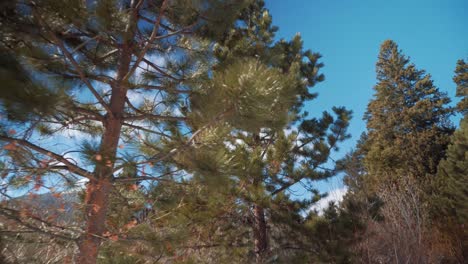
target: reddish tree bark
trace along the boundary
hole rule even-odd
[[[113,170],[123,123],[125,105],[128,88],[125,78],[130,71],[130,66],[132,55],[132,44],[134,32],[136,25],[136,12],[127,28],[127,41],[122,47],[116,79],[116,82],[111,86],[112,92],[109,106],[110,112],[105,117],[104,126],[104,130],[99,151],[101,158],[97,163],[93,174],[95,179],[90,181],[86,189],[85,208],[86,226],[84,235],[79,244],[78,264],[92,264],[96,263],[99,249],[105,229],[106,217],[109,201],[109,196],[113,187]],[[132,0],[132,6],[134,5]]]
[[[112,111],[112,115],[107,115],[105,123],[105,131],[103,135],[99,154],[101,155],[102,159],[98,161],[94,173],[95,178],[88,183],[86,191],[85,204],[85,212],[86,224],[85,233],[80,242],[79,247],[78,263],[83,264],[91,264],[96,263],[99,248],[105,228],[106,216],[109,200],[109,196],[112,190],[113,172],[114,163],[116,155],[121,131],[123,114],[126,94],[126,87],[112,87],[112,94],[110,107]]]

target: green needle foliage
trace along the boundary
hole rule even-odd
[[[369,104],[364,119],[367,123],[367,133],[362,136],[355,150],[343,160],[345,179],[349,190],[340,208],[339,220],[352,222],[353,235],[346,229],[335,235],[344,235],[348,232],[347,238],[355,243],[350,247],[357,259],[365,262],[386,261],[392,259],[403,261],[429,261],[428,259],[446,258],[451,259],[454,251],[442,249],[450,243],[439,234],[434,224],[440,221],[429,217],[429,213],[439,203],[432,200],[433,192],[442,186],[433,188],[433,182],[437,182],[446,186],[446,182],[440,174],[439,162],[446,156],[446,150],[454,129],[449,120],[454,111],[448,104],[450,99],[435,87],[430,76],[422,70],[418,70],[400,50],[395,42],[388,40],[382,43],[376,67],[378,83],[374,87],[375,92],[374,97]],[[420,237],[417,241],[411,237]]]
[[[431,187],[431,213],[437,225],[441,228],[445,235],[459,261],[468,258],[466,252],[468,248],[467,239],[468,235],[464,227],[468,220],[468,137],[467,96],[467,88],[468,76],[466,71],[467,67],[463,60],[458,60],[454,80],[457,85],[457,96],[461,97],[461,100],[457,106],[459,111],[464,114],[459,127],[454,133],[451,138],[450,144],[447,149],[446,158],[439,163],[437,171],[437,175]]]
[[[333,108],[333,113],[324,112],[320,118],[308,118],[301,108],[305,102],[317,96],[308,89],[325,78],[318,70],[324,65],[318,62],[320,55],[303,49],[299,34],[291,40],[272,41],[277,27],[272,26],[272,20],[262,1],[254,1],[240,12],[235,26],[220,38],[213,46],[215,63],[212,71],[200,77],[206,81],[190,95],[189,129],[199,131],[203,124],[205,129],[192,138],[194,143],[175,155],[165,165],[170,169],[182,169],[190,175],[171,183],[160,181],[150,188],[154,201],[147,219],[149,225],[162,227],[160,231],[150,231],[174,234],[175,229],[179,239],[171,240],[171,252],[154,249],[162,254],[162,258],[180,262],[237,263],[272,260],[280,263],[286,261],[306,261],[311,254],[309,250],[311,229],[304,225],[304,212],[316,201],[323,196],[311,186],[314,181],[334,176],[334,169],[322,167],[328,162],[330,153],[337,149],[337,144],[349,137],[346,132],[351,113],[342,107]],[[152,139],[143,144],[140,149],[150,157],[174,148],[173,141]],[[311,196],[301,200],[287,193],[289,189],[303,184]],[[257,240],[260,231],[267,235],[261,243],[268,245],[258,252]],[[162,211],[171,213],[162,219],[157,216]],[[148,247],[158,247],[159,242],[144,244]],[[266,224],[259,228],[256,224],[259,219]],[[258,212],[257,219],[253,216],[256,207]],[[173,136],[183,136],[179,133],[172,133]]]
[[[77,240],[79,254],[73,259],[80,263],[95,263],[101,242],[116,239],[120,224],[127,222],[110,218],[111,202],[122,186],[137,191],[139,183],[176,179],[171,170],[190,161],[181,159],[186,151],[196,150],[210,141],[208,135],[224,135],[233,129],[247,129],[251,126],[266,126],[285,122],[286,114],[279,113],[275,116],[267,110],[274,105],[274,111],[285,111],[292,102],[276,102],[280,97],[290,98],[289,92],[296,70],[289,75],[261,61],[240,59],[224,66],[214,57],[213,45],[222,40],[235,28],[239,10],[245,7],[250,1],[203,0],[199,1],[90,1],[68,0],[12,1],[1,3],[1,81],[5,83],[0,92],[2,119],[0,123],[0,138],[2,149],[2,173],[9,188],[22,187],[30,193],[50,190],[59,191],[81,178],[89,179],[84,197],[76,206],[83,211],[84,219],[72,230],[61,231],[40,229],[40,216],[20,217],[25,228],[38,228],[45,233],[65,239]],[[63,139],[71,134],[77,134],[79,139]],[[81,157],[67,157],[71,153],[79,153]],[[7,216],[14,219],[20,212]],[[245,70],[240,64],[250,65]],[[252,74],[260,75],[258,80]],[[141,209],[141,204],[133,209]]]
[[[456,94],[457,97],[461,97],[461,101],[458,103],[457,107],[460,112],[465,115],[466,115],[468,107],[468,64],[463,60],[458,60],[457,63],[455,71],[454,81],[457,85]]]
[[[409,63],[409,59],[402,54],[395,42],[388,40],[382,44],[377,64],[377,78],[378,82],[374,88],[375,92],[374,98],[369,104],[364,118],[367,122],[368,133],[367,146],[368,151],[364,160],[367,171],[373,177],[378,177],[380,183],[387,184],[401,177],[413,177],[423,182],[428,174],[435,174],[438,163],[445,155],[445,149],[453,129],[448,118],[454,111],[447,105],[451,100],[436,88],[429,76],[424,71],[416,69],[414,65]]]

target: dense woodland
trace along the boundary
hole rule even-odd
[[[322,71],[324,63],[318,51],[305,50],[300,36],[279,40],[274,35],[278,30],[262,0],[111,0],[93,1],[71,0],[8,0],[0,2],[0,263],[142,263],[468,263],[468,257],[468,110],[468,66],[463,58],[453,64],[457,101],[434,86],[430,74],[414,65],[393,40],[383,41],[376,62],[376,82],[373,97],[364,116],[367,128],[354,149],[340,160],[330,159],[342,143],[351,137],[347,130],[353,113],[341,105],[318,113],[306,113],[304,106],[320,99],[313,88],[326,81]],[[314,182],[343,174],[348,191],[341,203],[332,203],[322,212],[311,210],[311,206],[326,195],[315,188]],[[293,188],[305,189],[305,196],[290,195]]]

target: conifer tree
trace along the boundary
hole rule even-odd
[[[468,212],[466,207],[468,196],[467,191],[465,187],[468,179],[468,161],[466,155],[468,148],[467,127],[468,125],[466,109],[467,109],[466,103],[468,96],[467,88],[468,76],[466,71],[467,67],[463,60],[458,60],[454,80],[457,85],[457,96],[461,97],[461,101],[458,105],[458,110],[465,114],[460,122],[460,126],[451,138],[451,142],[447,150],[447,157],[439,163],[437,174],[437,178],[435,180],[438,184],[434,191],[440,194],[439,198],[433,201],[439,205],[441,215],[454,216],[461,223],[465,223],[468,218]],[[445,207],[445,209],[440,208],[440,206]]]
[[[388,40],[382,43],[376,67],[378,83],[374,86],[375,94],[367,109],[364,118],[367,122],[367,133],[360,141],[356,150],[345,161],[345,179],[350,191],[345,197],[341,207],[345,215],[352,216],[357,225],[365,224],[366,228],[359,230],[360,235],[363,239],[356,239],[354,249],[364,261],[370,262],[398,257],[402,260],[423,259],[440,253],[433,252],[426,242],[435,246],[434,233],[427,214],[431,204],[432,181],[439,179],[436,173],[439,162],[445,155],[446,148],[453,130],[448,118],[453,114],[453,109],[448,106],[449,98],[435,87],[430,77],[423,70],[418,70],[400,50],[395,42]],[[388,249],[389,245],[394,245],[394,252]],[[412,242],[413,235],[421,239]],[[409,239],[402,238],[413,232]],[[414,250],[407,251],[408,247]]]
[[[234,166],[234,170],[226,173],[230,177],[234,176],[238,180],[233,183],[241,186],[236,191],[236,197],[244,201],[248,207],[252,226],[253,251],[257,263],[262,263],[275,256],[270,253],[273,246],[280,251],[301,239],[294,240],[294,236],[300,237],[303,230],[298,224],[301,220],[300,212],[307,208],[320,197],[317,191],[310,187],[314,180],[327,178],[334,174],[329,170],[324,170],[320,167],[327,162],[331,150],[336,148],[336,143],[347,138],[346,129],[351,113],[342,108],[335,108],[336,119],[326,111],[321,118],[307,118],[307,114],[302,115],[302,105],[317,96],[308,89],[324,79],[319,70],[323,65],[317,62],[321,55],[307,51],[303,51],[301,38],[297,35],[290,41],[282,40],[276,43],[271,43],[276,28],[271,25],[271,18],[263,6],[263,2],[259,0],[257,6],[253,5],[244,15],[249,22],[248,26],[229,36],[219,47],[220,51],[219,58],[229,61],[234,56],[255,56],[266,63],[280,68],[284,72],[293,72],[295,65],[300,70],[297,76],[294,105],[289,109],[289,117],[280,124],[272,124],[268,127],[260,127],[255,130],[245,130],[233,135],[228,145],[233,149],[228,154],[238,166]],[[290,187],[304,183],[312,195],[311,199],[300,201],[294,201],[286,193]],[[286,126],[298,125],[297,130],[288,135],[283,132]],[[242,49],[248,42],[251,49]],[[224,49],[233,52],[223,53]]]
[[[459,111],[464,114],[459,127],[452,136],[447,151],[446,158],[439,163],[437,171],[437,176],[434,180],[432,187],[431,200],[431,206],[432,216],[436,222],[446,234],[452,244],[457,256],[458,261],[462,262],[467,259],[466,252],[468,248],[467,239],[468,235],[463,226],[468,220],[468,191],[466,187],[468,184],[468,120],[467,111],[468,107],[467,103],[468,93],[467,87],[468,79],[467,71],[468,67],[463,60],[458,60],[455,72],[454,80],[457,85],[457,96],[462,98],[457,106]]]
[[[461,98],[461,99],[457,106],[458,110],[459,111],[466,116],[468,107],[468,64],[463,60],[458,60],[457,63],[455,71],[454,81],[457,85],[456,92],[456,96]]]
[[[73,228],[59,225],[51,219],[43,219],[33,212],[4,207],[1,212],[4,217],[17,220],[21,226],[55,237],[78,241],[77,263],[95,263],[102,242],[119,238],[107,224],[111,193],[120,185],[136,190],[138,181],[169,180],[173,167],[166,165],[166,161],[186,150],[204,143],[201,137],[224,127],[243,128],[252,124],[263,126],[271,123],[272,115],[269,107],[274,99],[286,95],[290,85],[285,83],[289,76],[255,60],[247,61],[251,72],[230,70],[239,68],[235,62],[229,67],[216,67],[210,51],[211,44],[227,33],[244,1],[135,1],[101,1],[95,2],[42,0],[38,1],[9,1],[2,4],[1,22],[2,26],[1,47],[2,55],[1,78],[9,86],[3,86],[0,94],[2,117],[0,131],[3,152],[2,165],[3,178],[13,187],[30,188],[30,193],[49,191],[58,196],[65,186],[56,183],[71,184],[82,178],[88,179],[82,205],[84,222]],[[257,82],[247,78],[245,84],[231,83],[225,87],[223,80],[234,80],[251,73],[271,78]],[[209,96],[215,101],[223,103],[210,106],[200,106],[199,99],[207,93],[206,89],[217,92]],[[139,155],[136,150],[147,143],[153,145],[151,156]],[[74,133],[80,138],[63,139]],[[77,151],[82,157],[69,156]],[[286,106],[278,105],[278,112]]]
[[[374,177],[378,177],[378,181],[385,184],[402,177],[412,176],[423,183],[427,174],[435,174],[438,162],[444,157],[447,144],[453,129],[448,119],[452,113],[452,109],[446,105],[451,101],[447,96],[436,88],[429,76],[422,70],[418,70],[414,65],[409,63],[409,58],[402,54],[395,42],[388,40],[382,44],[376,66],[378,84],[374,88],[376,92],[373,99],[369,104],[364,117],[367,123],[368,134],[367,145],[368,151],[364,160],[367,172]]]
[[[215,45],[215,53],[218,59],[223,62],[220,66],[230,65],[236,58],[242,57],[247,58],[256,57],[265,64],[282,70],[282,74],[295,74],[287,82],[293,84],[290,91],[271,106],[278,104],[288,107],[283,112],[271,109],[275,118],[266,125],[251,124],[231,133],[224,142],[212,151],[214,155],[208,172],[205,167],[197,173],[198,180],[204,182],[215,181],[217,185],[230,186],[227,196],[240,202],[241,214],[237,217],[246,218],[251,227],[251,238],[252,250],[250,255],[255,257],[257,263],[263,263],[270,257],[275,257],[271,252],[272,247],[280,251],[291,246],[287,241],[295,240],[294,236],[301,237],[304,231],[300,214],[321,197],[311,186],[313,181],[329,177],[334,174],[332,168],[328,170],[321,167],[326,163],[332,150],[336,149],[337,143],[347,138],[346,129],[351,113],[343,108],[333,108],[336,117],[326,112],[319,118],[307,118],[307,114],[302,113],[302,105],[315,97],[308,89],[324,79],[319,70],[323,65],[317,61],[321,55],[303,50],[301,38],[297,35],[290,41],[281,40],[273,44],[274,33],[277,27],[272,26],[272,20],[262,1],[256,1],[241,13],[239,26]],[[290,188],[302,184],[309,190],[312,197],[301,201],[295,201],[286,193]],[[293,126],[298,126],[291,134],[285,134],[284,129]],[[203,103],[203,107],[214,103]],[[261,80],[263,76],[256,75]],[[223,177],[230,180],[222,180]]]
[[[223,36],[214,46],[214,56],[220,63],[215,66],[218,71],[240,72],[253,66],[251,61],[258,61],[277,70],[276,75],[283,75],[284,81],[290,85],[284,94],[266,103],[267,109],[256,109],[251,112],[266,112],[264,119],[269,121],[262,124],[239,111],[239,123],[200,134],[200,139],[210,143],[174,156],[172,160],[174,167],[181,168],[193,175],[181,185],[160,183],[154,187],[153,195],[160,198],[164,192],[176,208],[164,225],[171,226],[172,222],[176,227],[170,229],[185,230],[203,239],[193,239],[194,235],[185,237],[180,245],[172,244],[178,255],[200,261],[210,259],[214,262],[244,263],[253,261],[264,262],[271,258],[281,262],[291,258],[310,253],[305,245],[308,241],[302,213],[309,208],[311,203],[323,197],[310,185],[314,180],[323,179],[333,175],[333,168],[327,169],[322,168],[337,143],[347,138],[346,129],[351,114],[343,108],[333,108],[335,116],[325,112],[321,118],[308,118],[302,111],[303,103],[317,96],[308,89],[324,79],[318,71],[323,65],[318,62],[320,55],[303,50],[301,38],[297,35],[290,41],[272,41],[277,27],[272,26],[272,20],[262,1],[255,1],[240,13],[236,27]],[[218,108],[228,104],[209,96],[219,91],[208,89],[209,93],[192,96],[192,107],[194,112],[209,113],[212,107]],[[249,85],[257,86],[273,77],[258,71],[254,74],[236,74],[248,80]],[[305,185],[311,196],[301,202],[287,194],[290,188],[301,184]],[[220,86],[229,86],[239,81],[222,75],[213,77],[213,82],[220,82]],[[181,193],[193,199],[183,201],[161,189],[165,185],[175,193]],[[162,201],[153,206],[151,211],[166,210]],[[296,127],[292,133],[284,133],[288,126]],[[257,97],[245,93],[245,100],[252,100]],[[146,148],[151,154],[153,145],[149,141]],[[151,212],[148,221],[157,217]],[[264,87],[273,87],[278,84],[271,83]],[[263,95],[263,100],[267,101],[268,97]],[[296,248],[296,242],[303,245]],[[239,57],[243,62],[238,65]],[[185,206],[179,207],[180,201]],[[162,222],[158,219],[153,224]],[[190,231],[183,226],[190,226]]]

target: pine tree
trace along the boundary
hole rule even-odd
[[[361,239],[355,239],[353,249],[364,262],[389,261],[394,258],[398,258],[402,261],[427,261],[428,257],[444,255],[446,253],[432,252],[435,242],[436,233],[430,223],[427,210],[431,207],[431,181],[437,180],[436,171],[440,160],[445,157],[446,148],[453,130],[448,118],[453,114],[453,110],[448,106],[449,98],[435,87],[430,77],[423,70],[418,70],[400,50],[395,42],[388,40],[382,44],[376,66],[378,83],[374,86],[375,94],[367,109],[364,118],[367,122],[367,133],[360,141],[357,148],[344,162],[345,181],[350,189],[341,205],[342,214],[354,220],[357,227],[366,226],[358,229]]]
[[[190,200],[179,200],[176,196],[172,198],[175,209],[164,225],[171,226],[172,222],[178,227],[170,229],[184,230],[184,226],[190,226],[190,230],[181,233],[192,233],[181,240],[182,244],[173,244],[174,254],[200,261],[242,263],[255,261],[263,262],[270,258],[282,261],[310,253],[305,245],[308,241],[304,219],[301,215],[315,201],[323,197],[310,186],[314,180],[323,179],[333,175],[333,169],[326,170],[321,168],[339,142],[347,138],[346,129],[351,114],[343,108],[333,108],[335,116],[325,112],[321,118],[308,118],[301,110],[305,102],[317,96],[308,89],[324,79],[320,72],[319,54],[303,50],[301,37],[295,36],[291,41],[281,40],[273,43],[276,27],[272,26],[272,20],[262,1],[255,1],[240,13],[236,27],[223,36],[214,46],[214,56],[221,62],[215,66],[220,75],[213,75],[213,90],[191,96],[194,120],[203,120],[207,117],[196,113],[212,113],[211,108],[229,107],[229,99],[233,95],[245,93],[241,100],[249,100],[254,108],[248,111],[263,115],[265,123],[261,123],[243,112],[249,109],[235,108],[240,118],[222,128],[208,129],[198,135],[198,139],[209,143],[192,148],[172,158],[173,166],[191,173],[190,180],[184,180],[182,185],[165,184],[168,189],[174,189],[174,193],[183,192]],[[284,81],[286,89],[279,97],[261,96],[267,107],[263,109],[254,103],[257,96],[249,94],[247,90],[232,90],[227,100],[217,100],[217,86],[231,87],[240,80],[226,77],[227,71],[234,76],[244,76],[242,82],[252,86],[274,87]],[[289,189],[300,184],[305,184],[312,197],[301,202],[287,194]],[[148,219],[158,218],[153,213],[160,210],[157,202]],[[291,134],[284,132],[288,125],[297,127]],[[161,183],[154,187],[154,194],[162,192]],[[281,80],[271,83],[275,75],[283,76]],[[272,77],[265,70],[265,66],[274,70]],[[184,204],[183,208],[178,208],[179,202]],[[296,243],[301,243],[303,247],[296,247]],[[147,142],[146,146],[158,145]],[[197,129],[196,125],[191,125],[193,130]],[[147,150],[152,153],[154,146]]]
[[[434,180],[432,187],[431,200],[431,212],[435,222],[440,226],[452,243],[455,252],[460,262],[468,258],[464,252],[468,249],[467,238],[467,234],[463,226],[468,220],[468,190],[466,187],[468,184],[468,127],[467,104],[468,92],[467,88],[468,76],[466,72],[467,67],[463,60],[458,60],[454,80],[457,85],[457,96],[461,97],[461,101],[457,106],[459,111],[464,114],[459,127],[452,136],[447,151],[446,158],[439,163],[437,171],[437,176]]]
[[[251,242],[252,248],[250,256],[255,256],[256,263],[263,263],[270,257],[275,258],[271,251],[278,251],[277,257],[282,258],[290,245],[303,239],[305,227],[299,224],[303,221],[300,214],[321,197],[310,185],[313,181],[333,176],[333,169],[326,170],[321,167],[327,162],[331,151],[337,148],[337,144],[347,138],[346,129],[351,113],[343,108],[333,108],[336,117],[326,112],[319,118],[307,118],[307,114],[301,112],[304,103],[317,96],[308,89],[325,78],[319,73],[322,63],[317,62],[321,55],[303,50],[301,37],[297,35],[290,41],[281,40],[274,44],[272,40],[277,27],[271,26],[271,18],[262,1],[256,1],[240,15],[241,26],[234,30],[215,46],[217,58],[223,62],[221,66],[229,65],[236,58],[256,57],[265,64],[280,69],[283,74],[293,75],[287,82],[292,84],[292,88],[273,105],[271,112],[274,116],[274,121],[262,126],[251,124],[233,133],[213,153],[214,157],[208,172],[204,164],[204,172],[198,174],[198,180],[205,182],[216,181],[214,185],[231,186],[231,193],[226,194],[233,199],[240,201],[243,212],[237,217],[246,218],[251,227]],[[312,195],[311,199],[296,201],[286,193],[292,186],[304,184]],[[290,134],[285,134],[284,129],[291,126],[299,127]],[[286,111],[274,110],[277,104],[282,105]],[[214,103],[201,103],[203,107]],[[265,78],[257,74],[260,80]],[[241,227],[232,231],[237,232]],[[229,179],[223,181],[222,177]]]
[[[454,216],[460,223],[465,223],[468,219],[468,211],[466,207],[468,196],[466,188],[468,171],[468,161],[466,155],[468,148],[468,119],[466,114],[466,108],[465,104],[468,97],[466,84],[468,81],[468,77],[466,73],[466,64],[461,60],[457,62],[456,74],[454,80],[457,84],[457,96],[462,97],[458,106],[460,111],[465,113],[465,115],[460,122],[460,126],[451,138],[451,142],[447,150],[447,157],[439,163],[436,181],[438,184],[434,191],[440,193],[439,199],[434,200],[441,208],[440,214],[448,216]]]
[[[58,196],[66,184],[71,184],[82,178],[88,179],[82,205],[84,221],[82,232],[66,227],[57,227],[52,219],[44,219],[26,212],[2,209],[3,216],[19,220],[24,227],[66,239],[79,241],[77,263],[95,263],[102,242],[118,238],[107,224],[111,193],[121,185],[134,189],[140,181],[170,180],[174,167],[166,163],[186,150],[204,143],[203,139],[213,131],[247,127],[253,124],[264,126],[274,121],[271,114],[266,112],[274,99],[285,95],[291,85],[284,85],[289,76],[255,60],[248,60],[249,69],[271,79],[258,81],[248,77],[245,84],[231,83],[249,73],[244,70],[237,71],[239,62],[226,67],[217,66],[210,50],[214,42],[228,33],[244,1],[102,1],[90,3],[76,0],[62,1],[45,0],[33,2],[13,1],[2,4],[2,56],[1,79],[10,86],[1,89],[2,115],[0,137],[2,143],[4,179],[13,187],[31,188],[31,193],[49,190]],[[213,102],[224,102],[213,106],[200,105],[207,90],[217,92],[210,96]],[[53,145],[76,131],[84,139],[66,139],[67,148]],[[146,156],[138,153],[142,145],[152,145]],[[75,151],[81,154],[80,158],[68,156]],[[229,86],[224,86],[223,80],[230,80]],[[286,106],[278,105],[278,111],[282,110]],[[271,82],[278,83],[273,88]]]
[[[458,60],[455,72],[456,74],[454,78],[454,82],[457,84],[456,95],[457,97],[461,97],[461,101],[458,103],[457,107],[460,112],[465,115],[467,114],[468,104],[468,64],[463,60]]]
[[[424,181],[427,174],[435,174],[438,163],[444,156],[449,137],[453,129],[448,119],[452,113],[452,109],[446,105],[450,102],[448,97],[437,89],[428,75],[422,70],[418,70],[413,64],[409,64],[409,59],[402,54],[395,42],[388,40],[382,44],[377,64],[377,78],[378,82],[374,88],[376,92],[373,99],[369,104],[364,118],[367,122],[368,135],[367,144],[368,151],[364,160],[367,172],[374,177],[378,177],[378,181],[385,185],[401,177],[413,177],[420,181]]]

